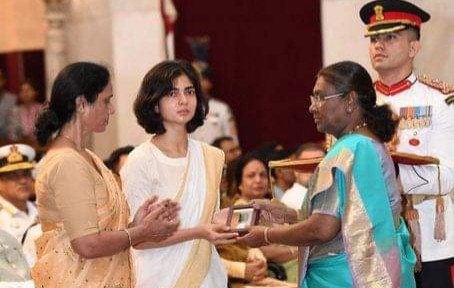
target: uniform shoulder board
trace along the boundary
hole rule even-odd
[[[449,83],[444,82],[437,79],[434,79],[424,74],[419,76],[418,77],[418,81],[441,92],[442,94],[446,95],[445,102],[449,105],[454,103],[454,85]]]

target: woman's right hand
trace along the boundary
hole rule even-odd
[[[145,203],[140,207],[146,206],[142,212],[139,208],[133,223],[142,227],[143,233],[144,241],[157,242],[162,241],[173,235],[173,234],[177,229],[179,225],[179,220],[177,219],[179,207],[178,204],[168,199],[164,200],[160,202],[156,202],[156,199],[150,199],[149,203]],[[144,213],[148,213],[145,216]]]
[[[260,259],[254,259],[247,262],[246,261],[245,278],[246,280],[253,283],[261,280],[266,277],[267,273],[267,266],[266,262]]]

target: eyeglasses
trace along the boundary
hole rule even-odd
[[[324,101],[326,101],[333,98],[341,96],[347,93],[348,92],[340,92],[342,93],[337,93],[329,95],[323,96],[318,95],[314,96],[315,95],[310,95],[311,106],[312,105],[316,105],[314,106],[320,107]]]

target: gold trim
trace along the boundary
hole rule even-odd
[[[346,198],[350,201],[346,201],[342,229],[344,236],[345,246],[349,251],[349,260],[351,267],[353,276],[358,282],[357,287],[369,287],[372,281],[376,287],[392,287],[392,280],[386,268],[385,262],[382,256],[379,252],[374,241],[372,233],[372,228],[363,204],[360,198],[359,192],[353,180],[352,173],[354,156],[352,152],[346,149],[342,149],[338,154],[331,158],[325,160],[320,163],[316,180],[314,184],[313,191],[310,195],[311,200],[318,194],[326,190],[333,185],[334,180],[332,171],[334,167],[340,169],[345,176],[346,184]]]
[[[383,10],[383,6],[379,5],[377,5],[372,9],[374,9],[375,15],[376,22],[377,21],[383,21],[384,19]]]
[[[10,148],[10,153],[7,157],[7,163],[10,163],[23,162],[23,156],[20,152],[19,154],[18,148],[16,145],[12,145]]]
[[[418,81],[426,85],[439,91],[443,94],[447,95],[448,98],[451,94],[454,95],[454,85],[440,80],[432,78],[425,74],[424,74],[417,76]]]
[[[394,24],[399,24],[406,25],[404,24],[413,25],[413,26],[417,23],[406,19],[393,19],[391,20],[385,20],[378,22],[373,23],[366,25],[367,29],[369,29],[379,25]]]
[[[13,172],[11,171],[22,170],[27,170],[32,169],[35,167],[35,163],[33,162],[20,162],[22,163],[8,164],[0,168],[0,173]]]
[[[224,162],[224,155],[221,151],[201,142],[201,148],[203,153],[206,177],[206,197],[202,214],[200,220],[200,224],[209,224],[216,208],[219,195],[217,188],[219,187],[221,179],[221,172]],[[194,240],[186,262],[181,274],[179,276],[173,287],[176,288],[193,288],[200,287],[208,272],[211,259],[211,245],[208,241],[201,239]]]
[[[398,25],[400,26],[391,27],[393,28],[382,29],[374,31],[370,31],[366,30],[365,37],[375,36],[377,35],[389,33],[396,32],[400,31],[405,29],[405,25]]]

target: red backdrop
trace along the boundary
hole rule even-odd
[[[38,101],[43,102],[46,96],[45,91],[45,78],[44,55],[44,50],[33,50],[35,51],[15,52],[0,54],[0,68],[3,72],[7,81],[6,86],[7,90],[16,94],[19,93],[20,83],[26,79],[31,79],[37,87],[38,91]]]
[[[283,1],[259,0],[174,0],[179,16],[175,29],[177,58],[193,59],[185,37],[209,35],[210,39],[209,61],[213,69],[214,95],[230,105],[237,119],[240,141],[244,149],[248,150],[267,140],[277,140],[287,146],[292,146],[307,141],[321,140],[324,136],[317,132],[311,116],[308,111],[309,98],[315,79],[315,75],[322,65],[321,44],[320,1],[287,0]]]

